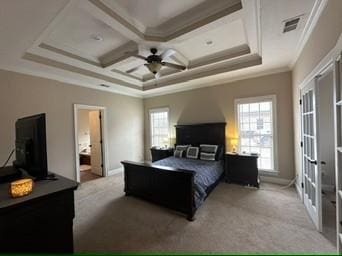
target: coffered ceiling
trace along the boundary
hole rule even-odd
[[[309,33],[310,22],[317,16],[324,0],[171,0],[41,0],[5,0],[1,5],[0,28],[4,37],[9,36],[11,40],[0,41],[0,55],[0,68],[46,77],[97,89],[139,96],[146,96],[212,85],[240,77],[275,70],[288,69],[295,56],[304,33]],[[172,67],[162,66],[158,77],[154,76],[145,65],[146,61],[137,55],[146,57],[151,55],[150,48],[156,48],[158,55],[171,48],[174,54],[165,57],[163,61],[178,65],[185,66],[185,70],[176,69]],[[297,16],[301,18],[297,30],[284,34],[282,30],[285,20]]]

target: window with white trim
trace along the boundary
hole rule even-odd
[[[276,131],[275,127],[276,121],[275,109],[276,105],[276,99],[274,95],[270,96],[241,99],[236,100],[237,123],[239,136],[239,153],[255,153],[259,155],[258,160],[258,169],[266,171],[277,171],[275,142],[276,136]]]
[[[150,128],[151,146],[161,147],[165,145],[169,145],[169,109],[167,108],[159,108],[157,109],[151,109],[149,112],[150,124]]]

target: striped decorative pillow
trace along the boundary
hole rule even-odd
[[[216,154],[218,147],[218,145],[217,145],[201,144],[200,146],[201,152],[208,153],[212,153]]]
[[[201,152],[200,155],[200,159],[203,160],[211,161],[215,161],[215,153],[209,153]]]

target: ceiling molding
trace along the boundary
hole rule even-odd
[[[320,17],[328,2],[328,0],[316,0],[311,12],[308,18],[308,20],[305,26],[297,45],[293,59],[290,64],[289,67],[292,69],[296,63],[308,40]]]
[[[167,86],[204,77],[207,77],[223,73],[254,66],[262,64],[262,59],[258,54],[249,55],[243,56],[239,58],[228,61],[224,63],[220,63],[212,67],[209,71],[204,68],[198,68],[188,72],[186,79],[182,76],[182,72],[171,76],[170,78],[169,76],[164,79],[155,80],[150,82],[144,83],[143,87],[143,91],[146,91]]]
[[[39,43],[39,48],[41,48],[52,52],[66,56],[66,57],[74,59],[97,67],[102,67],[102,65],[101,64],[96,62],[69,52],[58,48],[45,43],[41,43],[40,45]]]
[[[223,51],[207,56],[202,57],[194,60],[190,62],[189,66],[188,64],[188,69],[196,68],[198,67],[207,65],[227,60],[244,55],[251,53],[249,46],[245,44],[245,45],[238,46],[227,50]]]
[[[25,53],[23,57],[22,56],[23,59],[35,62],[41,64],[71,72],[90,77],[98,79],[120,86],[122,86],[142,91],[142,88],[134,84],[129,83],[112,77],[101,74],[85,69],[77,67],[61,62],[44,57],[35,54],[29,53]]]
[[[32,76],[40,78],[43,78],[60,82],[66,84],[64,83],[69,84],[74,86],[78,86],[88,88],[90,89],[103,91],[116,94],[124,95],[138,98],[142,98],[144,96],[140,93],[142,92],[134,91],[132,90],[134,89],[125,88],[125,91],[120,88],[116,88],[112,86],[109,88],[99,86],[98,87],[96,83],[91,83],[82,81],[82,80],[54,74],[49,73],[51,74],[45,72],[38,69],[27,69],[29,68],[14,66],[16,67],[10,66],[5,66],[7,67],[0,66],[0,70],[3,70]]]
[[[68,40],[63,40],[63,33],[56,42],[46,32],[44,37],[40,37],[41,42],[35,47],[31,47],[23,56],[25,65],[31,60],[33,67],[46,66],[43,70],[51,70],[56,69],[55,73],[73,77],[81,75],[80,79],[99,82],[120,90],[124,88],[132,90],[136,94],[152,94],[156,91],[161,90],[168,91],[180,85],[185,84],[192,88],[196,88],[195,82],[200,87],[203,81],[216,84],[215,80],[230,76],[232,70],[232,76],[248,73],[252,70],[265,70],[256,66],[263,64],[261,52],[260,0],[251,0],[248,4],[248,12],[238,11],[242,9],[242,3],[249,0],[218,0],[221,5],[211,4],[211,10],[206,10],[208,15],[199,12],[191,17],[191,12],[201,4],[189,9],[176,17],[185,17],[177,21],[171,22],[173,18],[157,26],[155,31],[149,28],[142,32],[139,24],[130,23],[128,18],[111,6],[111,2],[106,0],[76,0],[77,5],[68,5],[71,10],[63,10],[64,14],[73,15],[73,9],[80,17],[84,24],[101,24],[108,29],[110,35],[124,36],[115,43],[109,44],[105,36],[103,45],[90,40],[94,30],[86,30],[77,37],[71,33],[78,30],[69,29]],[[164,67],[161,71],[161,76],[158,80],[143,70],[130,74],[126,74],[127,67],[142,64],[131,57],[137,54],[146,56],[148,49],[154,46],[160,50],[171,48],[181,51],[165,60],[176,63],[185,64],[189,68],[185,71],[174,70]],[[45,29],[50,32],[69,27],[75,29],[72,25],[77,24],[77,20],[65,21],[58,16],[60,23],[52,22],[53,26]],[[227,40],[220,41],[223,45],[215,44],[210,48],[206,48],[206,35],[210,39],[216,36]],[[155,41],[151,42],[147,36],[165,36],[164,41],[176,35],[177,39],[165,42]],[[194,41],[185,41],[198,36],[199,48],[193,47]],[[224,27],[238,20],[243,22],[242,26]],[[227,37],[219,37],[223,29],[230,32]],[[165,28],[161,34],[152,34],[161,28]],[[236,35],[237,40],[229,40],[230,35]],[[218,27],[223,28],[213,33],[208,33]],[[186,32],[191,24],[194,31]],[[265,66],[269,68],[280,67],[275,65]],[[245,39],[240,32],[244,29]],[[183,43],[188,45],[182,51]],[[189,54],[188,59],[181,54]],[[246,23],[245,15],[250,17]],[[189,22],[181,25],[187,18]],[[92,52],[92,43],[96,48]],[[204,2],[210,5],[210,0]],[[74,8],[81,8],[84,12]],[[247,71],[238,72],[239,69]],[[249,31],[246,27],[248,22]],[[84,42],[79,40],[85,38]],[[247,67],[257,67],[249,69]]]
[[[238,81],[250,79],[269,75],[281,73],[290,71],[291,70],[287,67],[282,67],[284,68],[279,68],[261,71],[256,71],[253,73],[242,75],[240,75],[236,77],[221,79],[206,83],[195,83],[191,85],[186,85],[186,83],[182,83],[181,85],[175,85],[174,88],[171,88],[163,90],[157,90],[160,88],[156,88],[155,90],[148,91],[148,95],[146,91],[145,93],[144,91],[143,98],[149,98],[176,93],[203,88],[215,86],[225,85]]]

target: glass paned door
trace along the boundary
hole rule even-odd
[[[301,108],[302,130],[302,159],[304,194],[304,203],[309,214],[318,230],[321,230],[322,226],[321,219],[321,182],[319,168],[320,165],[318,159],[317,145],[318,139],[316,93],[316,79],[315,79],[303,88],[301,100],[302,100]]]

